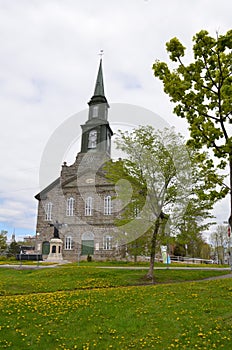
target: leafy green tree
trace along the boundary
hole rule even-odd
[[[210,234],[210,241],[212,245],[214,248],[216,257],[218,261],[218,263],[222,263],[221,264],[225,263],[225,251],[228,250],[229,244],[229,239],[226,225],[217,225],[216,230]]]
[[[176,238],[175,245],[176,243],[175,251],[175,255],[198,257],[206,258],[201,255],[202,250],[202,246],[207,243],[202,239],[202,233],[206,230],[213,224],[211,211],[214,201],[210,201],[206,199],[202,199],[199,193],[197,193],[198,189],[196,185],[195,189],[196,195],[191,197],[185,211],[184,215],[178,220],[176,229],[179,233]],[[205,173],[205,179],[207,176]],[[202,191],[203,185],[201,189]],[[186,246],[188,247],[186,250]]]
[[[189,125],[190,135],[189,144],[193,145],[196,149],[211,148],[218,159],[218,168],[225,169],[229,164],[229,186],[224,186],[218,196],[225,196],[230,190],[230,205],[229,222],[232,227],[232,142],[231,129],[232,117],[231,118],[232,109],[232,30],[230,30],[224,35],[217,35],[216,38],[211,37],[207,31],[202,30],[193,37],[193,53],[194,59],[192,63],[186,64],[182,61],[185,54],[185,48],[177,38],[173,38],[165,45],[170,58],[172,67],[176,64],[176,68],[169,68],[167,64],[157,60],[153,66],[154,75],[162,81],[164,86],[164,92],[169,95],[171,100],[175,104],[174,113],[179,116],[186,119]],[[208,162],[208,167],[213,166],[213,160]]]
[[[1,230],[0,237],[0,254],[1,254],[6,251],[7,247],[7,231],[3,230]]]
[[[8,257],[12,257],[15,256],[20,253],[20,246],[18,242],[13,241],[9,246],[7,254]]]
[[[203,259],[207,259],[208,261],[211,257],[211,248],[209,244],[205,242],[203,242],[202,246],[201,244],[201,248],[200,257]]]
[[[144,233],[146,234],[144,234],[128,244],[127,245],[127,251],[129,255],[134,257],[134,262],[137,262],[137,257],[143,255],[147,255],[150,250],[149,247],[150,238],[148,234]]]
[[[181,232],[180,228],[183,217],[190,200],[197,207],[197,200],[201,202],[201,212],[199,209],[195,216],[196,221],[211,216],[208,212],[217,197],[212,194],[216,182],[222,184],[222,178],[207,167],[208,158],[205,153],[199,157],[198,153],[190,148],[186,148],[182,136],[175,133],[173,129],[165,129],[161,131],[156,131],[150,126],[142,126],[130,132],[120,132],[119,136],[116,141],[117,147],[126,154],[125,159],[114,162],[110,162],[106,168],[108,177],[116,186],[117,195],[123,204],[119,217],[116,223],[121,231],[122,242],[125,242],[125,232],[127,242],[133,242],[145,234],[150,240],[149,244],[150,254],[150,266],[147,277],[153,280],[154,265],[157,242],[162,243],[170,230],[175,226],[175,234]],[[192,210],[192,218],[195,212]],[[189,157],[191,154],[192,162]]]

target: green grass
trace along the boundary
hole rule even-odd
[[[134,269],[108,269],[93,267],[89,267],[73,265],[68,264],[60,267],[55,267],[43,269],[16,269],[0,268],[0,295],[6,295],[51,292],[62,291],[69,291],[81,289],[103,288],[150,284],[144,277],[148,269],[132,270]],[[198,280],[214,276],[223,275],[230,271],[198,270],[179,270],[165,269],[163,270],[155,270],[155,283],[161,283],[180,282],[187,281]]]
[[[0,269],[0,289],[4,295],[0,297],[1,310],[0,317],[0,348],[31,350],[86,349],[149,349],[153,348],[157,350],[176,349],[230,349],[232,345],[232,312],[231,308],[232,286],[232,278],[220,280],[178,283],[188,280],[196,280],[227,273],[223,271],[181,270],[155,270],[157,284],[146,286],[131,286],[129,285],[144,283],[143,277],[146,270],[110,269],[67,265],[62,267],[30,270]]]
[[[135,262],[137,263],[130,261],[94,261],[90,262],[84,261],[82,261],[78,264],[81,266],[103,266],[101,267],[107,266],[114,267],[112,266],[125,267],[144,267],[148,268],[149,266],[149,262]],[[155,264],[155,268],[164,267],[181,267],[179,268],[185,267],[196,268],[194,267],[205,268],[228,268],[231,266],[224,264],[220,265],[214,264],[196,264],[177,262],[173,262],[170,264],[165,264],[161,262],[156,262]]]

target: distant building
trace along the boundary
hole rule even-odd
[[[97,259],[105,258],[117,254],[117,242],[115,236],[116,229],[114,224],[117,201],[112,200],[115,194],[114,187],[106,178],[103,167],[105,162],[109,161],[111,156],[111,138],[113,134],[108,121],[108,112],[109,106],[104,92],[104,88],[102,68],[102,60],[100,60],[99,68],[95,87],[94,94],[88,104],[89,106],[88,118],[85,124],[81,125],[82,129],[81,151],[77,155],[75,162],[69,166],[64,161],[60,175],[57,179],[35,196],[38,201],[38,207],[36,245],[36,250],[43,254],[44,259],[48,256],[50,249],[50,240],[56,236],[62,240],[63,244],[62,250],[63,258],[67,260],[75,260],[90,255]]]

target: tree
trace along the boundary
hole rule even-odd
[[[137,238],[128,244],[127,245],[127,251],[129,255],[134,257],[134,262],[137,262],[137,257],[143,255],[147,255],[147,252],[149,252],[149,235],[145,233],[140,237]]]
[[[0,254],[2,254],[5,250],[6,252],[7,244],[7,231],[3,230],[1,230],[0,235]]]
[[[16,255],[20,253],[20,244],[17,242],[13,241],[9,246],[7,254],[8,257],[14,257],[12,256],[16,257]]]
[[[174,113],[179,116],[186,119],[189,125],[190,135],[189,145],[191,144],[199,150],[205,147],[212,149],[215,155],[218,159],[218,167],[223,170],[229,164],[229,186],[225,186],[221,190],[221,195],[224,196],[230,191],[230,204],[229,223],[232,227],[232,142],[231,129],[232,117],[231,118],[232,109],[232,30],[229,30],[224,36],[217,34],[216,38],[211,37],[207,31],[202,30],[193,37],[193,47],[194,61],[186,66],[182,58],[185,54],[185,48],[177,38],[173,38],[165,45],[171,61],[178,65],[176,69],[170,69],[166,63],[157,60],[153,66],[154,75],[162,81],[164,86],[164,92],[170,96],[171,100],[175,104]],[[213,161],[207,165],[213,166]]]
[[[150,126],[142,126],[130,132],[120,132],[116,142],[118,148],[126,154],[125,159],[114,162],[110,162],[106,168],[107,176],[116,186],[117,195],[123,204],[119,219],[115,222],[121,231],[122,241],[125,245],[125,237],[128,242],[133,242],[145,234],[150,240],[149,244],[150,250],[150,266],[147,277],[153,279],[155,255],[158,239],[162,241],[164,236],[168,234],[173,226],[176,234],[190,201],[196,205],[201,201],[201,208],[195,215],[196,220],[210,216],[209,211],[217,197],[212,195],[216,182],[222,184],[222,178],[206,166],[208,159],[206,153],[200,155],[190,147],[186,148],[183,138],[180,134],[176,134],[173,129],[165,129],[161,131],[156,131]],[[193,162],[190,162],[190,154]],[[191,216],[195,216],[193,210]]]
[[[229,239],[227,230],[227,226],[223,225],[218,225],[215,231],[211,233],[210,237],[210,241],[215,251],[215,258],[217,259],[218,263],[222,263],[221,264],[225,263],[225,249],[229,247]]]

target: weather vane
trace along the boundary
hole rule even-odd
[[[104,55],[104,50],[100,50],[100,51],[99,55],[102,60],[102,56]]]

